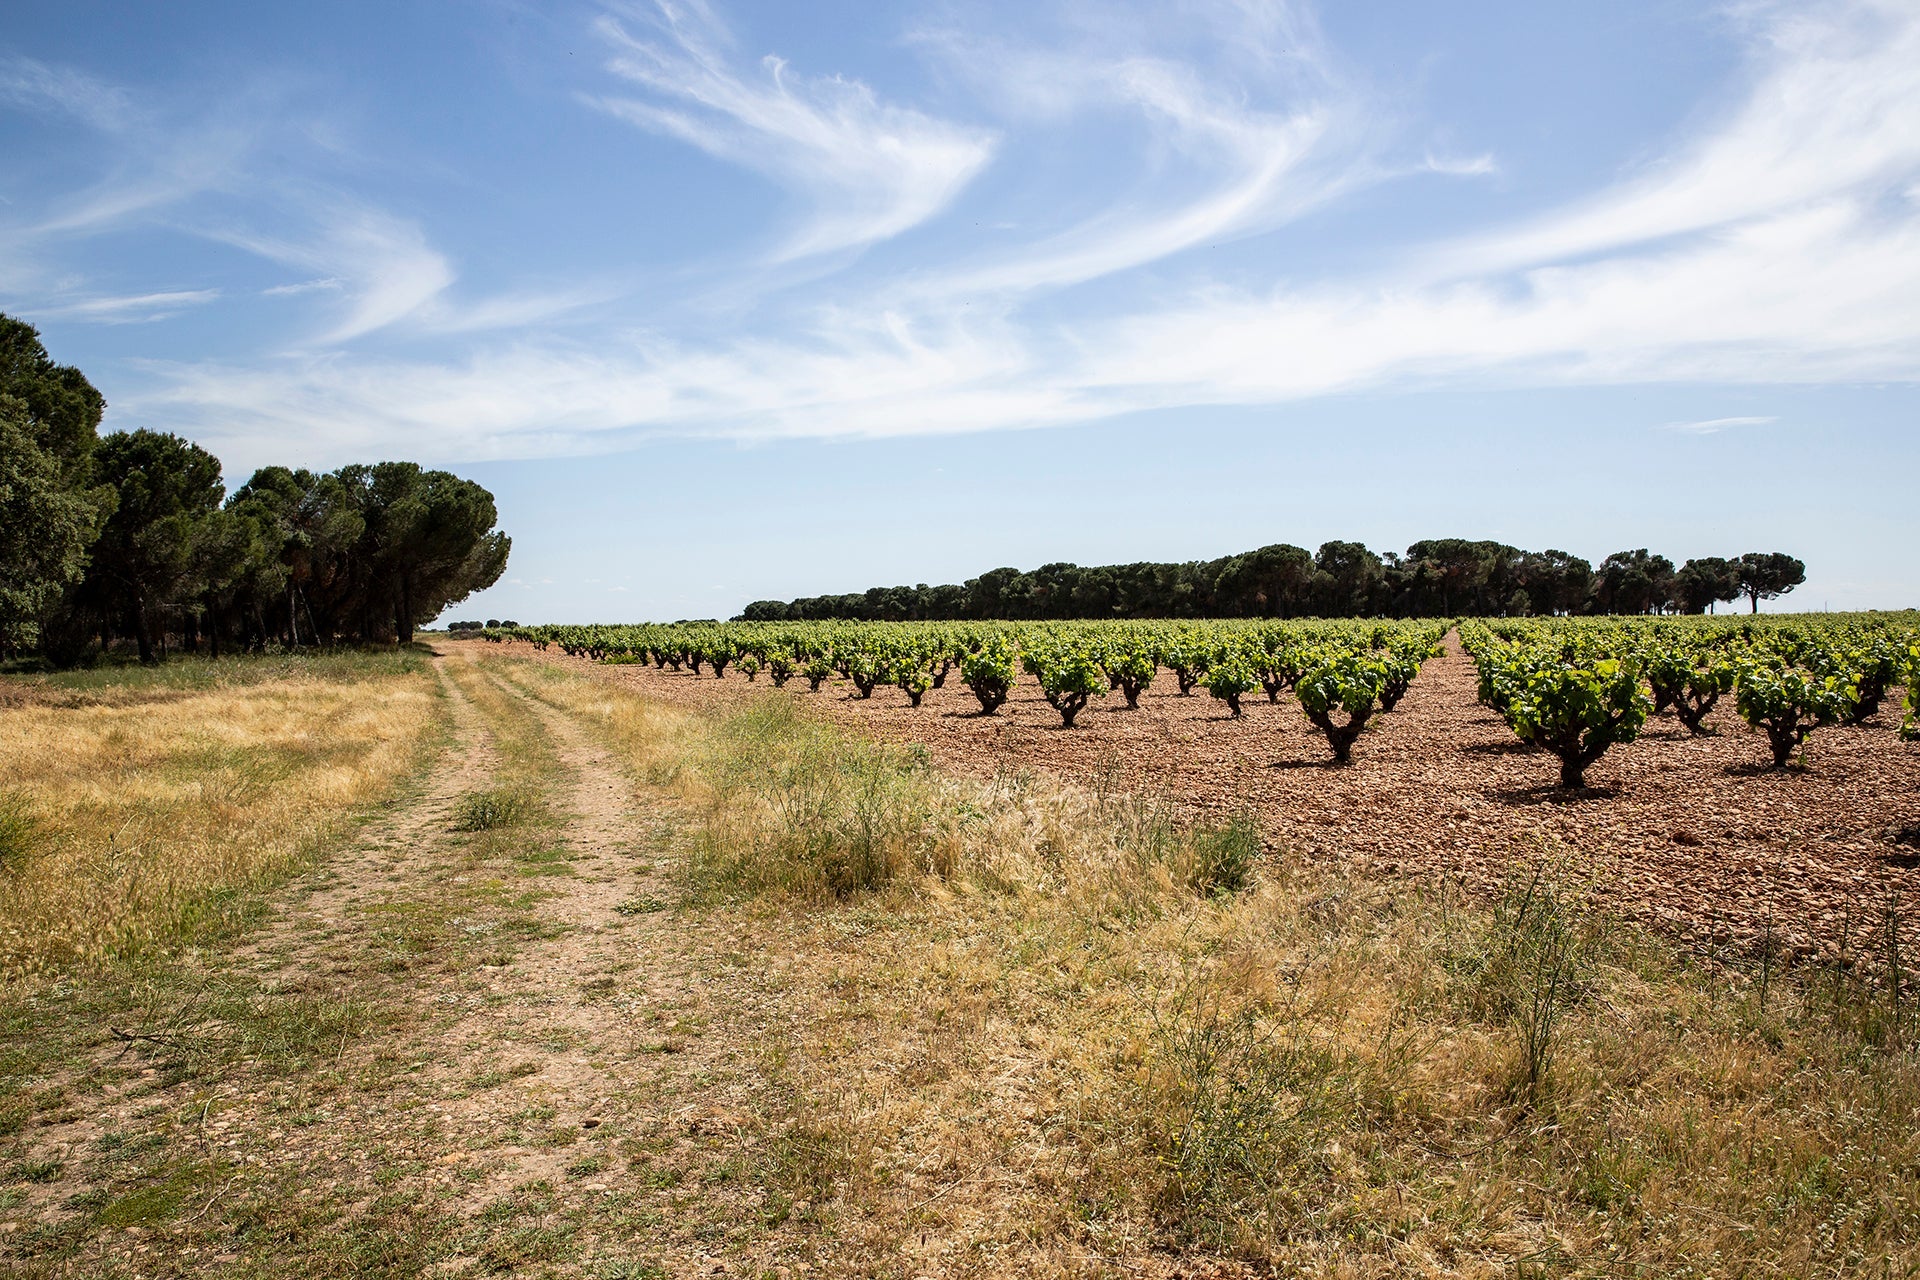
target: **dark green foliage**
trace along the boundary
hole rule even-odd
[[[37,646],[40,639],[40,622],[84,574],[88,551],[108,505],[103,494],[67,484],[55,455],[37,446],[23,401],[0,395],[0,653]]]
[[[1614,614],[1642,614],[1657,611],[1666,607],[1673,593],[1675,572],[1672,562],[1664,556],[1652,554],[1643,548],[1638,550],[1618,552],[1606,558],[1594,577],[1592,595],[1599,612]]]
[[[1761,553],[1752,552],[1742,555],[1737,563],[1737,584],[1739,593],[1748,596],[1751,612],[1757,613],[1758,602],[1762,599],[1773,599],[1789,592],[1805,581],[1805,566],[1803,562],[1783,552]]]
[[[0,314],[0,395],[19,400],[24,407],[26,426],[33,445],[51,459],[66,483],[76,486],[84,483],[96,443],[96,432],[105,410],[105,400],[77,368],[56,365],[43,347],[33,326]]]
[[[1743,562],[1706,559],[1676,573],[1670,560],[1643,550],[1616,553],[1596,572],[1587,561],[1559,550],[1529,551],[1489,541],[1435,539],[1414,543],[1404,555],[1375,553],[1357,542],[1327,542],[1315,553],[1282,543],[1210,561],[1089,566],[1055,562],[1030,571],[1000,567],[961,584],[878,587],[854,594],[753,602],[740,615],[743,621],[863,620],[868,621],[1055,620],[1120,618],[1556,616],[1565,614],[1700,611],[1715,600],[1731,599],[1726,568]]]
[[[94,458],[95,475],[115,492],[117,501],[92,549],[92,563],[81,591],[82,600],[135,640],[142,662],[155,661],[168,608],[192,592],[197,545],[210,518],[218,512],[224,492],[218,459],[179,436],[142,430],[111,434],[101,441]]]
[[[105,402],[77,370],[52,364],[31,327],[0,315],[0,652],[35,645],[55,665],[72,665],[96,642],[132,641],[144,661],[154,661],[173,645],[218,656],[222,647],[302,646],[348,641],[409,643],[416,627],[500,576],[510,548],[489,492],[468,480],[403,461],[350,466],[326,475],[280,467],[262,468],[227,501],[218,459],[179,436],[140,430],[95,437]]]
[[[1733,601],[1741,595],[1739,562],[1719,557],[1689,559],[1675,575],[1672,593],[1674,606],[1681,612],[1693,614],[1704,613],[1716,603]]]

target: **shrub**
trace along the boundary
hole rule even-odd
[[[1108,657],[1105,667],[1113,686],[1123,692],[1128,709],[1137,709],[1141,692],[1150,686],[1157,672],[1157,665],[1151,652],[1143,642],[1129,640],[1121,643]]]
[[[767,666],[771,681],[775,687],[783,687],[795,672],[795,664],[791,655],[780,650],[769,655]]]
[[[1598,983],[1597,960],[1601,926],[1543,866],[1511,878],[1484,931],[1448,956],[1447,965],[1463,983],[1461,990],[1471,1012],[1505,1023],[1512,1030],[1517,1058],[1513,1090],[1530,1106],[1539,1101],[1550,1077],[1562,1025],[1568,1012],[1589,998]]]
[[[1249,655],[1250,667],[1271,703],[1278,705],[1281,694],[1294,685],[1302,674],[1301,657],[1298,647],[1277,636],[1269,636],[1253,647]]]
[[[1015,669],[1012,651],[1004,640],[993,638],[966,655],[961,662],[961,678],[980,702],[982,715],[994,715],[1008,697],[1015,679]]]
[[[1250,812],[1233,816],[1224,826],[1195,828],[1191,837],[1192,858],[1187,877],[1189,885],[1203,894],[1235,893],[1246,887],[1262,849],[1258,821]]]
[[[1763,730],[1768,738],[1774,767],[1783,769],[1816,727],[1833,724],[1846,716],[1855,701],[1855,688],[1838,675],[1818,676],[1781,664],[1751,659],[1740,664],[1736,687],[1736,705],[1742,717],[1753,727]]]
[[[1161,663],[1174,672],[1181,696],[1191,696],[1192,689],[1207,673],[1211,655],[1208,646],[1195,636],[1180,636],[1167,643],[1159,656]]]
[[[1229,975],[1201,969],[1151,1010],[1152,1024],[1132,1108],[1165,1179],[1160,1191],[1168,1220],[1205,1247],[1231,1252],[1269,1234],[1309,1188],[1329,1183],[1329,1144],[1347,1129],[1363,1068],[1301,1008],[1252,998]]]
[[[1064,728],[1072,728],[1076,717],[1092,697],[1104,696],[1109,690],[1105,674],[1089,654],[1077,646],[1063,646],[1060,650],[1039,655],[1035,661],[1036,673],[1047,701],[1061,714]]]
[[[858,698],[865,699],[870,698],[875,687],[886,674],[887,668],[880,656],[869,649],[860,648],[847,655],[844,668],[845,675],[856,687]]]
[[[1384,676],[1379,693],[1380,710],[1391,713],[1409,688],[1427,658],[1437,656],[1443,651],[1440,645],[1422,638],[1398,641],[1381,659],[1384,669]]]
[[[1369,721],[1387,672],[1382,661],[1357,652],[1345,652],[1319,662],[1298,679],[1295,690],[1308,719],[1326,738],[1338,764],[1348,764],[1352,746]],[[1346,718],[1337,721],[1336,713]]]
[[[1842,718],[1848,725],[1859,725],[1878,712],[1889,686],[1899,681],[1904,673],[1904,656],[1885,636],[1874,638],[1858,650],[1839,655],[1841,668],[1832,673],[1850,677],[1855,690],[1854,702]]]
[[[824,656],[816,655],[808,660],[801,673],[808,682],[810,692],[817,693],[824,681],[833,675],[834,669],[832,665]]]
[[[1909,662],[1906,676],[1907,686],[1906,704],[1908,711],[1900,730],[1901,738],[1911,741],[1920,741],[1920,644],[1909,649]]]
[[[1238,655],[1209,663],[1205,674],[1207,689],[1212,696],[1225,702],[1233,719],[1243,716],[1241,698],[1259,686],[1259,682],[1244,658]]]
[[[1704,734],[1702,723],[1722,695],[1732,690],[1738,670],[1730,663],[1707,657],[1703,660],[1690,653],[1663,650],[1655,653],[1647,662],[1647,673],[1654,695],[1653,706],[1656,713],[1662,706],[1671,706],[1690,734]]]
[[[893,671],[894,682],[909,698],[911,707],[919,708],[924,695],[932,685],[932,677],[928,668],[913,662],[903,662]]]
[[[1561,761],[1560,786],[1571,789],[1584,786],[1585,771],[1613,744],[1635,740],[1650,710],[1650,700],[1641,692],[1636,666],[1622,659],[1568,660],[1555,653],[1525,658],[1501,680],[1500,709],[1517,735],[1525,742],[1552,751]]]

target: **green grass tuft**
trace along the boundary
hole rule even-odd
[[[493,788],[472,793],[462,799],[456,811],[456,830],[470,832],[483,832],[522,824],[532,815],[533,799],[526,791],[513,788]]]

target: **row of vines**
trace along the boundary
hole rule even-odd
[[[862,700],[882,687],[897,687],[916,708],[925,694],[954,678],[971,692],[984,716],[998,713],[1024,670],[1069,729],[1091,702],[1118,695],[1129,709],[1166,673],[1184,697],[1203,689],[1239,718],[1246,698],[1290,695],[1339,763],[1346,763],[1365,728],[1397,705],[1453,623],[1428,620],[1221,620],[1206,622],[928,623],[788,622],[515,627],[485,631],[487,639],[514,638],[606,663],[650,663],[662,669],[804,685],[815,693],[837,676]],[[1496,619],[1459,622],[1461,641],[1478,668],[1480,702],[1501,714],[1523,742],[1559,757],[1563,786],[1584,786],[1586,770],[1611,746],[1635,739],[1651,715],[1670,712],[1692,733],[1707,733],[1706,716],[1726,697],[1746,722],[1766,735],[1775,765],[1785,766],[1817,727],[1866,721],[1895,687],[1907,686],[1909,708],[1902,735],[1920,740],[1920,632],[1910,614],[1731,619]]]
[[[927,692],[955,678],[977,699],[982,715],[995,715],[1010,697],[1021,672],[1032,677],[1067,729],[1091,702],[1118,695],[1130,710],[1166,671],[1185,697],[1202,688],[1238,719],[1245,698],[1262,693],[1275,704],[1290,692],[1342,764],[1370,720],[1394,709],[1427,659],[1440,653],[1447,622],[1425,621],[1331,621],[1168,623],[751,623],[517,628],[495,632],[608,663],[650,662],[661,668],[724,676],[731,669],[754,681],[763,671],[777,687],[801,679],[814,692],[836,675],[852,685],[855,699],[870,698],[878,686],[896,686],[916,708]]]
[[[1478,669],[1480,702],[1500,713],[1521,740],[1559,757],[1563,787],[1582,787],[1586,770],[1613,745],[1634,741],[1651,715],[1669,710],[1691,734],[1706,734],[1706,715],[1728,697],[1740,718],[1767,738],[1773,765],[1783,769],[1817,729],[1837,724],[1860,725],[1877,713],[1892,688],[1907,685],[1907,714],[1899,733],[1909,740],[1920,740],[1920,633],[1907,615],[1826,615],[1773,621],[1481,620],[1461,624],[1461,641]]]

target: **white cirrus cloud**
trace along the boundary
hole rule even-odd
[[[207,233],[264,258],[321,275],[320,279],[299,287],[336,295],[340,300],[326,329],[314,341],[321,346],[338,345],[424,313],[454,281],[457,275],[449,261],[429,243],[424,231],[415,223],[354,202],[339,201],[320,210],[313,229],[293,235],[267,235],[239,226]]]
[[[703,8],[666,8],[646,38],[608,19],[618,71],[646,94],[595,104],[773,177],[809,200],[811,212],[783,249],[789,256],[865,246],[936,218],[991,156],[1044,154],[1087,119],[1138,148],[1133,167],[1049,222],[1004,184],[966,193],[978,232],[940,240],[902,269],[881,253],[817,276],[802,296],[789,288],[796,271],[748,253],[728,268],[754,298],[717,324],[688,321],[689,307],[616,309],[609,294],[557,285],[460,299],[454,266],[418,223],[341,198],[294,236],[229,235],[249,250],[337,284],[312,298],[324,337],[293,352],[147,367],[149,384],[116,394],[116,405],[193,431],[236,461],[327,462],[402,449],[441,460],[612,450],[656,433],[738,437],[873,436],[1022,428],[1194,405],[1261,405],[1377,387],[1920,381],[1920,22],[1920,10],[1882,0],[1741,9],[1747,64],[1740,93],[1659,158],[1559,210],[1344,272],[1253,254],[1222,280],[1190,248],[1264,234],[1359,187],[1433,169],[1472,177],[1490,165],[1398,150],[1292,5],[1203,5],[1235,50],[1210,70],[1125,31],[1102,45],[1026,48],[930,36],[919,41],[977,87],[997,134],[943,122],[847,80],[798,78],[780,65],[740,71],[717,21]],[[553,318],[603,302],[606,322],[589,332]],[[1086,286],[1101,289],[1097,307],[1059,301]],[[1762,425],[1716,419],[1675,430]],[[401,339],[439,341],[425,356]]]
[[[0,100],[31,109],[57,111],[80,119],[100,130],[118,131],[129,128],[139,117],[128,92],[73,68],[51,64],[17,55],[0,58]]]
[[[812,206],[807,220],[787,236],[776,256],[787,259],[857,248],[896,236],[937,215],[990,160],[995,140],[982,131],[882,101],[865,83],[837,76],[811,77],[794,72],[780,57],[767,56],[753,72],[735,66],[725,29],[701,0],[669,4],[662,0],[652,38],[635,37],[616,17],[602,17],[595,28],[614,51],[608,69],[650,96],[589,95],[590,104],[646,129],[681,139],[719,158],[760,172],[800,194]]]
[[[222,295],[218,289],[199,289],[155,292],[131,295],[82,297],[37,308],[36,315],[47,318],[70,319],[103,323],[129,323],[164,319],[184,308],[202,305],[215,301]]]
[[[1733,428],[1773,424],[1779,420],[1777,416],[1731,416],[1709,419],[1666,423],[1664,429],[1690,434],[1715,434]]]

